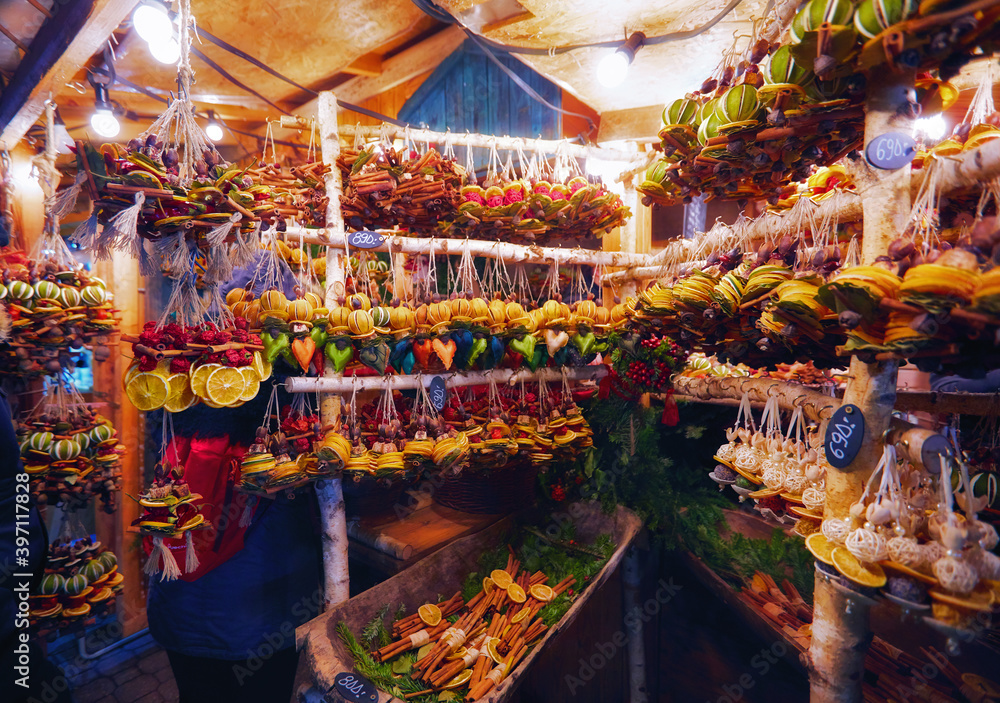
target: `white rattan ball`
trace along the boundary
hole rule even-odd
[[[916,567],[923,563],[924,559],[924,553],[916,539],[912,537],[897,537],[890,538],[887,542],[887,549],[889,557],[891,560],[910,567]]]
[[[767,459],[760,465],[761,473],[761,478],[766,486],[773,489],[781,489],[784,483],[785,477],[785,473],[781,466],[771,459]]]
[[[751,446],[743,446],[738,449],[736,453],[735,463],[739,468],[752,473],[756,473],[760,463],[757,452]]]
[[[824,507],[825,499],[825,491],[815,486],[810,486],[803,491],[802,496],[803,503],[805,507],[811,510],[820,510]]]
[[[931,541],[921,545],[921,550],[923,553],[923,561],[927,564],[933,564],[946,555],[946,550],[943,545],[935,541]]]
[[[808,485],[808,482],[805,476],[800,472],[788,471],[785,476],[784,485],[786,490],[793,494],[802,494]]]
[[[950,556],[944,556],[933,563],[933,571],[935,576],[946,590],[961,594],[967,594],[974,589],[979,580],[976,571],[966,561]]]
[[[878,562],[887,558],[886,540],[876,532],[863,527],[854,530],[847,537],[845,541],[846,548],[859,560],[865,562]]]
[[[730,442],[720,446],[716,453],[717,457],[725,461],[732,461],[737,451],[737,444]]]
[[[991,524],[980,521],[974,522],[974,528],[979,536],[978,543],[984,550],[990,551],[994,549],[1000,541],[996,528]]]
[[[821,527],[821,531],[831,543],[838,544],[844,544],[850,532],[850,528],[848,522],[842,519],[836,518],[828,518],[823,521]]]

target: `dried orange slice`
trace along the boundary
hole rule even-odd
[[[492,637],[486,645],[486,651],[490,658],[497,664],[503,663],[504,657],[498,652],[497,647],[501,642],[500,638]]]
[[[434,604],[424,604],[418,608],[418,614],[421,620],[427,625],[433,627],[439,624],[442,618],[442,614],[440,608]]]
[[[210,400],[219,405],[230,408],[240,401],[246,385],[243,376],[237,368],[221,366],[210,373],[206,382],[206,392]]]
[[[255,351],[252,358],[251,367],[257,372],[259,380],[262,381],[266,380],[271,376],[272,370],[272,364],[266,360],[260,351]]]
[[[483,590],[486,595],[490,595],[493,591],[495,587],[494,581],[489,577],[483,577]]]
[[[490,577],[496,586],[506,590],[513,582],[512,577],[505,570],[497,569],[491,572]]]
[[[193,392],[198,396],[204,399],[208,398],[206,390],[206,384],[208,376],[215,370],[222,367],[218,364],[203,364],[189,369],[190,384]]]
[[[170,392],[169,396],[164,406],[166,410],[172,413],[181,412],[191,407],[197,403],[199,399],[193,392],[190,387],[190,377],[186,374],[174,374],[167,379]]]
[[[506,589],[511,600],[517,603],[524,603],[526,600],[526,595],[522,587],[512,582]]]
[[[526,606],[519,611],[513,616],[511,620],[511,624],[515,624],[519,623],[529,616],[532,610],[531,608]]]
[[[817,560],[832,566],[834,565],[832,557],[832,553],[835,545],[828,540],[824,534],[817,532],[808,536],[805,541],[805,546]]]
[[[468,651],[466,647],[462,646],[451,654],[446,656],[445,659],[453,661],[456,660],[461,659],[466,655]]]
[[[832,561],[837,570],[847,578],[857,584],[872,588],[879,588],[885,585],[887,580],[884,571],[877,563],[862,563],[849,551],[843,547],[835,547],[832,552]]]
[[[134,406],[143,413],[163,407],[169,397],[169,388],[165,378],[157,374],[140,372],[126,385],[126,394]]]
[[[441,687],[445,690],[456,689],[461,687],[468,683],[472,676],[472,669],[465,669]]]
[[[128,384],[140,371],[139,366],[137,362],[133,362],[128,368],[124,374],[122,380],[122,390],[125,390]]]
[[[252,400],[257,396],[260,386],[260,378],[257,371],[251,366],[238,368],[243,377],[245,385],[244,390],[239,399],[244,402]]]
[[[530,587],[529,592],[534,598],[542,602],[549,602],[554,599],[556,594],[552,588],[544,584],[537,584]]]

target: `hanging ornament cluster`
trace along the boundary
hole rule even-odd
[[[282,218],[291,218],[302,226],[309,228],[322,228],[326,226],[326,212],[329,199],[326,194],[324,179],[330,168],[318,161],[310,161],[299,166],[284,166],[274,160],[270,163],[262,163],[256,167],[251,166],[246,172],[255,182],[270,189],[270,200],[274,206],[273,213]]]
[[[909,611],[930,611],[929,623],[950,634],[970,628],[979,616],[995,609],[998,596],[994,585],[1000,575],[1000,559],[991,551],[999,544],[995,527],[977,518],[976,510],[983,502],[976,499],[965,464],[955,465],[950,457],[943,458],[941,475],[935,477],[898,459],[894,446],[888,444],[860,499],[852,505],[846,518],[826,518],[820,531],[808,536],[806,544],[825,572],[843,575],[851,587],[882,588],[883,595]]]
[[[96,361],[103,361],[110,356],[109,345],[120,326],[109,294],[103,281],[79,267],[69,252],[46,250],[31,258],[20,252],[4,253],[1,262],[0,300],[11,320],[11,335],[8,346],[0,355],[0,370],[20,374],[56,374],[75,365],[75,358],[84,346],[92,347]],[[59,238],[54,246],[66,249],[65,243]]]
[[[401,227],[415,234],[434,234],[439,220],[453,215],[460,202],[460,190],[465,173],[454,160],[443,156],[433,148],[426,149],[422,154],[407,144],[397,151],[387,139],[376,144],[350,149],[342,149],[337,161],[343,181],[342,211],[345,223],[355,230]]]
[[[239,488],[245,492],[258,495],[267,495],[278,490],[289,490],[313,480],[332,476],[327,464],[319,462],[316,453],[316,447],[321,434],[318,414],[311,408],[307,396],[303,395],[297,397],[292,405],[279,406],[276,384],[272,391],[262,425],[256,430],[256,438],[241,462]],[[270,431],[276,425],[276,431]]]
[[[689,352],[668,337],[652,334],[645,336],[633,331],[612,332],[609,341],[614,350],[610,357],[613,382],[632,395],[667,392],[672,388],[671,377],[678,369],[682,368]]]
[[[200,403],[213,407],[237,407],[257,396],[261,382],[271,376],[271,366],[264,356],[265,348],[259,335],[251,333],[246,320],[237,318],[231,327],[222,329],[215,323],[208,321],[195,325],[184,325],[174,322],[159,326],[156,321],[148,321],[138,337],[124,336],[125,341],[131,342],[134,356],[123,377],[124,390],[129,399],[140,411],[147,412],[163,408],[170,412],[180,412]]]
[[[185,564],[183,572],[191,573],[197,569],[199,563],[192,539],[192,531],[208,527],[195,502],[201,500],[202,495],[192,492],[183,476],[183,466],[158,463],[155,468],[153,483],[137,498],[142,514],[132,523],[139,527],[140,535],[152,538],[152,550],[145,563],[144,572],[150,575],[161,573],[160,580],[175,580],[182,572],[173,553],[173,549],[185,549]],[[166,413],[164,420],[165,427],[168,422]]]
[[[111,422],[94,410],[66,379],[58,379],[49,385],[42,400],[29,414],[18,421],[17,434],[25,471],[31,477],[31,492],[35,495],[37,503],[57,505],[64,511],[72,512],[85,506],[96,497],[100,497],[103,510],[108,513],[115,512],[121,477],[121,458],[125,447],[119,443],[118,433]]]
[[[624,224],[631,214],[618,195],[610,191],[601,182],[592,181],[583,175],[576,160],[558,152],[553,168],[539,152],[526,161],[522,150],[518,151],[521,173],[519,178],[509,156],[505,165],[501,165],[497,150],[494,146],[490,151],[490,165],[482,186],[472,182],[462,188],[462,202],[455,216],[439,224],[439,234],[448,237],[462,237],[483,240],[497,240],[522,244],[542,244],[552,241],[578,241],[602,235]]]
[[[796,408],[790,418],[786,433],[782,433],[781,416],[776,397],[769,397],[765,405],[759,429],[755,422],[749,396],[744,392],[734,426],[726,432],[727,442],[718,449],[714,458],[718,462],[709,477],[722,487],[729,486],[744,500],[751,498],[760,514],[781,524],[794,523],[794,531],[804,537],[819,530],[824,500],[825,463],[820,450],[814,449],[815,439],[808,431],[801,408]]]
[[[50,626],[59,628],[92,615],[98,616],[106,614],[114,604],[115,598],[123,587],[124,575],[118,572],[118,559],[113,552],[92,541],[87,537],[75,538],[61,537],[50,545],[45,572],[35,594],[30,596],[30,615],[32,624],[44,628]]]

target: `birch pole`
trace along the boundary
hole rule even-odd
[[[817,570],[815,578],[813,635],[809,652],[811,703],[861,703],[866,650],[872,637],[869,625],[869,605],[834,585],[830,577]],[[861,496],[864,485],[881,456],[883,432],[888,429],[896,394],[897,362],[865,363],[855,356],[852,360],[843,402],[858,405],[865,418],[865,436],[860,452],[849,466],[839,470],[827,464],[824,518],[849,519],[849,508]],[[853,167],[855,180],[862,198],[863,216],[862,262],[871,265],[878,256],[885,253],[891,240],[904,232],[910,211],[910,166],[891,171],[874,169],[858,158]],[[913,88],[913,74],[898,74],[885,70],[882,75],[871,72],[867,89],[865,144],[882,134],[892,131],[910,133],[913,119],[899,114],[898,107],[906,105],[906,91]]]
[[[317,482],[316,488],[323,532],[323,557],[325,608],[349,600],[348,542],[345,507],[342,486],[342,478],[338,477]],[[340,152],[337,100],[333,92],[325,91],[319,95],[318,123],[320,135],[322,160],[329,169],[325,177],[325,184],[328,201],[326,216],[326,229],[335,235],[344,236],[345,228],[340,205],[342,189],[341,174],[336,162]],[[325,304],[329,310],[339,304],[339,297],[345,293],[345,267],[344,253],[338,248],[328,247],[326,251]],[[323,394],[320,405],[321,419],[324,429],[339,425],[341,411],[339,394]],[[327,377],[338,377],[333,368],[328,365],[323,374]]]

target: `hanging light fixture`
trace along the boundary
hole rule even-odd
[[[90,120],[91,126],[99,136],[106,138],[112,138],[118,135],[120,131],[120,125],[113,112],[109,97],[107,86],[92,81],[95,92],[95,110]]]
[[[179,41],[171,34],[164,38],[161,37],[149,42],[148,46],[151,54],[158,62],[170,65],[176,64],[180,58],[181,51]]]
[[[133,26],[139,36],[150,44],[160,41],[164,41],[173,34],[173,23],[169,15],[168,7],[163,3],[156,0],[143,0],[135,10],[132,16]]]
[[[645,34],[641,32],[634,32],[628,38],[625,43],[612,53],[604,57],[598,66],[597,73],[598,81],[604,86],[610,88],[620,85],[624,80],[630,66],[637,52],[645,43]]]
[[[224,135],[223,129],[214,111],[209,111],[209,121],[204,132],[212,142],[218,142],[223,139]]]

